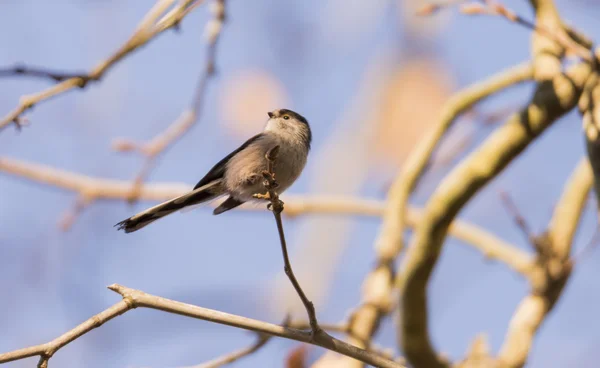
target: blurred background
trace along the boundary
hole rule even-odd
[[[267,111],[286,106],[306,116],[313,127],[314,147],[305,172],[289,192],[296,194],[341,194],[382,199],[414,143],[434,123],[443,102],[458,89],[529,58],[529,32],[499,18],[462,16],[452,9],[426,19],[413,16],[424,0],[357,0],[255,1],[227,0],[227,20],[218,47],[217,74],[210,84],[199,123],[159,160],[148,181],[195,183],[214,163],[264,127]],[[291,307],[298,320],[305,317],[283,269],[276,229],[270,213],[238,211],[214,218],[207,207],[169,217],[129,236],[114,230],[113,224],[153,204],[149,202],[101,201],[86,209],[66,233],[57,224],[76,198],[76,194],[0,173],[0,352],[49,341],[120,299],[105,287],[113,282],[189,303],[277,323]],[[110,144],[116,136],[145,141],[163,130],[188,106],[205,59],[204,26],[211,15],[204,5],[184,19],[180,32],[169,31],[113,67],[100,82],[41,104],[27,115],[33,124],[18,135],[13,128],[0,133],[0,154],[98,177],[132,179],[144,161],[139,155],[114,152]],[[0,0],[0,68],[18,63],[69,71],[86,71],[115,51],[129,36],[154,1],[76,0],[66,1]],[[62,367],[173,367],[197,364],[253,342],[254,335],[237,329],[142,309],[126,314],[79,339],[57,353],[49,364]],[[499,348],[515,306],[528,291],[526,282],[502,265],[484,261],[479,252],[449,237],[429,290],[431,331],[436,347],[454,359],[461,358],[476,333],[487,332],[493,351]],[[339,322],[360,302],[360,284],[374,263],[373,241],[379,227],[380,219],[313,215],[284,220],[297,277],[315,304],[321,322]],[[481,192],[460,215],[526,250],[529,246],[502,206],[498,190],[509,192],[535,231],[544,229],[568,175],[584,152],[580,118],[575,111],[558,122],[490,185]],[[600,252],[594,252],[577,266],[563,297],[538,334],[529,361],[529,367],[596,367],[600,357],[600,287]],[[422,205],[453,163],[495,129],[492,117],[516,110],[529,99],[532,84],[511,89],[485,102],[459,121],[415,195],[414,204]],[[557,0],[562,17],[594,38],[600,10],[596,2]],[[0,79],[0,116],[14,108],[20,96],[50,86],[50,81],[17,77]],[[280,367],[296,343],[275,338],[263,349],[233,365],[237,367]],[[587,245],[596,224],[592,199],[574,249]],[[396,347],[395,323],[388,317],[375,340],[379,345]],[[503,3],[531,20],[532,14],[526,1],[507,0]],[[32,367],[37,358],[9,363],[5,367]],[[310,361],[317,359],[323,350],[308,349]]]

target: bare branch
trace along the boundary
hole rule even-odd
[[[441,140],[458,116],[485,98],[512,85],[525,81],[532,77],[532,67],[525,63],[498,74],[483,82],[471,86],[456,94],[445,104],[438,124],[425,138],[421,140],[405,162],[401,172],[395,180],[389,192],[381,228],[375,243],[377,259],[375,266],[364,281],[361,304],[353,314],[351,330],[356,337],[349,340],[354,344],[366,347],[376,332],[382,318],[389,313],[393,304],[391,300],[395,276],[394,261],[404,247],[404,230],[409,219],[408,200],[431,159],[436,148]],[[487,247],[486,253],[491,257],[503,252],[490,251],[496,247]],[[528,262],[527,257],[518,256],[514,260]],[[343,363],[349,366],[355,364],[349,361]],[[510,249],[515,247],[509,246],[499,248]],[[469,232],[462,235],[470,236]],[[525,269],[519,264],[518,268]],[[419,222],[413,222],[414,226]]]
[[[200,307],[148,294],[138,290],[128,288],[117,284],[108,287],[122,296],[123,300],[83,323],[67,333],[48,343],[6,353],[0,355],[0,363],[8,362],[33,356],[41,356],[41,360],[47,361],[57,350],[93,329],[121,314],[136,308],[149,308],[229,326],[311,344],[349,356],[371,365],[384,368],[402,368],[402,365],[368,351],[353,346],[325,334],[317,334],[314,339],[311,333],[272,324],[240,316]]]
[[[579,102],[579,108],[582,115],[583,129],[585,137],[587,153],[594,175],[594,189],[596,196],[597,209],[600,209],[600,119],[600,78],[597,73],[593,73],[591,77],[587,81],[585,89]]]
[[[441,140],[460,114],[491,95],[508,87],[529,80],[534,75],[530,64],[524,63],[497,74],[485,81],[473,85],[453,95],[444,106],[438,123],[434,129],[418,143],[405,162],[401,171],[390,188],[383,224],[375,244],[379,257],[384,260],[392,260],[401,252],[404,246],[405,211],[410,195],[417,185]]]
[[[10,158],[0,157],[0,171],[45,185],[53,186],[75,192],[81,197],[85,197],[90,202],[98,200],[126,200],[130,192],[131,184],[127,181],[97,178]],[[306,196],[286,194],[286,207],[283,213],[288,216],[295,216],[311,214],[348,215],[367,216],[382,216],[385,206],[383,202],[377,200],[327,195],[318,195]],[[531,256],[483,229],[456,219],[449,228],[449,234],[478,249],[487,257],[501,261],[522,274],[527,275],[532,264]],[[190,186],[183,183],[156,183],[143,185],[140,189],[140,200],[163,201],[182,195],[190,190]],[[407,224],[411,227],[416,227],[424,216],[422,210],[409,207],[407,211]],[[240,209],[256,211],[256,207],[242,205]]]
[[[353,344],[367,348],[378,328],[383,317],[391,311],[395,276],[394,261],[404,247],[404,232],[408,215],[408,200],[431,159],[436,147],[458,116],[487,97],[510,86],[530,79],[533,75],[532,67],[526,63],[498,74],[483,82],[473,85],[454,95],[444,106],[438,125],[420,142],[410,155],[390,189],[382,224],[379,235],[375,242],[375,247],[377,258],[374,269],[368,274],[363,283],[361,305],[354,311],[350,324],[351,335],[349,341]],[[528,275],[530,257],[518,255],[513,258],[503,258],[510,259],[509,264],[520,263],[516,268]],[[512,246],[486,247],[491,242],[483,241],[485,254],[491,257],[505,255],[503,251],[496,252],[490,249],[516,249]],[[357,362],[345,361],[339,365],[351,367]],[[470,236],[471,232],[462,235]]]
[[[545,1],[529,0],[536,11],[537,17],[537,22],[532,22],[521,16],[500,2],[492,0],[479,0],[475,1],[461,0],[453,0],[436,3],[431,3],[424,6],[417,12],[417,15],[428,16],[433,14],[442,8],[456,5],[460,5],[460,10],[463,14],[472,15],[486,15],[499,16],[511,22],[524,27],[547,39],[547,40],[555,43],[571,54],[576,55],[588,63],[593,63],[595,56],[591,48],[592,44],[586,36],[563,24],[559,17],[552,1]],[[536,54],[541,55],[538,51]]]
[[[471,3],[464,5],[461,9],[463,13],[471,15],[477,15],[481,14],[498,16],[502,17],[511,22],[515,23],[535,32],[555,42],[566,50],[588,62],[592,62],[594,57],[593,53],[589,48],[580,44],[567,33],[563,27],[550,28],[545,24],[537,24],[526,19],[502,4],[495,1],[486,0],[476,3]]]
[[[426,287],[432,271],[435,266],[450,224],[461,209],[479,190],[496,176],[539,135],[556,120],[575,106],[590,71],[589,65],[579,64],[570,69],[567,75],[558,75],[552,82],[540,83],[529,105],[519,113],[510,118],[506,124],[494,132],[483,144],[452,171],[441,183],[428,202],[422,222],[416,227],[415,236],[404,260],[399,279],[401,294],[401,317],[400,333],[404,352],[409,362],[418,367],[446,367],[447,363],[438,356],[430,341],[428,327]]]
[[[126,312],[130,309],[134,307],[130,299],[125,298],[117,303],[98,314],[90,318],[78,326],[53,340],[47,343],[13,351],[8,353],[0,354],[0,363],[4,363],[34,356],[40,356],[40,361],[37,367],[47,366],[47,361],[61,348],[90,331],[100,326],[106,322]]]
[[[204,69],[198,80],[196,90],[190,106],[174,121],[163,131],[147,142],[139,144],[128,140],[120,139],[113,146],[117,148],[121,147],[126,148],[125,151],[136,151],[145,155],[145,162],[133,181],[133,185],[128,201],[133,202],[139,198],[139,191],[141,186],[150,173],[156,161],[157,157],[166,151],[169,147],[175,143],[195,125],[199,118],[202,108],[203,102],[207,93],[209,79],[215,74],[215,61],[218,41],[222,30],[226,15],[225,0],[215,0],[215,6],[211,7],[213,14],[213,19],[206,24],[205,31],[208,44],[206,60]]]
[[[21,97],[19,105],[4,117],[0,119],[0,130],[14,122],[18,128],[21,124],[22,114],[37,104],[50,98],[54,97],[78,87],[83,89],[91,81],[98,81],[116,63],[166,30],[178,25],[185,15],[189,14],[189,9],[203,0],[182,0],[170,10],[175,0],[158,0],[140,23],[130,38],[112,55],[98,64],[87,74],[82,76],[78,75],[64,80],[51,87],[39,92]]]

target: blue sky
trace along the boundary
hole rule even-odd
[[[276,230],[268,213],[243,212],[214,217],[205,209],[171,216],[129,237],[113,230],[112,225],[151,203],[100,202],[85,210],[69,232],[62,233],[55,224],[72,203],[74,194],[0,174],[0,286],[3,301],[0,305],[0,352],[48,341],[119,300],[104,287],[115,282],[166,297],[273,322],[284,317],[270,308],[280,289],[273,281],[282,269]],[[247,70],[265,70],[281,82],[290,106],[309,118],[314,132],[314,150],[304,175],[289,191],[295,194],[336,191],[317,184],[328,171],[321,168],[333,148],[332,137],[355,134],[362,126],[350,112],[373,60],[385,54],[399,66],[419,49],[408,45],[392,1],[352,2],[338,9],[340,1],[231,1],[217,59],[218,73],[211,83],[200,123],[161,159],[149,180],[194,183],[215,163],[243,140],[224,128],[222,92],[228,77]],[[140,166],[140,157],[113,153],[109,143],[117,136],[146,140],[160,131],[187,106],[204,59],[203,27],[209,14],[203,6],[183,21],[181,33],[168,32],[114,67],[101,82],[38,105],[29,116],[33,124],[19,134],[10,129],[0,133],[0,154],[96,176],[129,179]],[[111,53],[128,37],[152,1],[19,1],[1,0],[0,5],[0,66],[20,63],[69,70],[87,70]],[[243,331],[148,310],[136,310],[116,319],[59,351],[50,364],[63,367],[172,367],[196,364],[252,342],[253,336]],[[502,265],[483,261],[480,253],[449,238],[429,289],[432,337],[438,349],[459,359],[476,333],[487,332],[494,352],[499,348],[514,308],[528,290],[525,282]],[[580,118],[575,111],[558,122],[466,207],[459,216],[482,226],[524,249],[529,247],[502,208],[496,191],[508,190],[535,230],[544,230],[565,180],[584,152]],[[530,367],[597,366],[600,331],[599,253],[594,253],[577,267],[556,309],[540,330],[531,354]],[[423,42],[461,87],[528,58],[529,32],[499,19],[456,16],[451,16],[440,34]],[[316,303],[321,321],[337,322],[359,303],[361,283],[374,261],[373,242],[380,224],[377,219],[356,218],[335,225],[346,232],[327,295]],[[0,115],[11,110],[20,96],[49,86],[47,81],[15,78],[0,80]],[[593,3],[562,1],[557,2],[563,17],[593,37],[599,10]],[[275,339],[259,352],[233,366],[240,367],[278,367],[294,343]],[[374,179],[344,189],[358,195],[381,199],[397,168],[384,166],[372,172]],[[329,216],[285,220],[293,255],[302,253],[304,231],[315,223],[332,224]],[[531,85],[513,89],[484,104],[484,109],[526,102]],[[423,205],[445,170],[429,175],[413,200]],[[589,206],[575,248],[585,245],[594,229],[593,206]],[[382,345],[395,345],[394,323],[389,319],[375,340]],[[507,5],[530,17],[525,1],[505,1]],[[323,272],[304,263],[300,281]],[[34,358],[7,364],[8,368],[34,365]],[[340,163],[341,170],[352,170],[352,163]],[[489,133],[489,128],[477,134],[479,140]],[[312,349],[311,359],[321,351]]]

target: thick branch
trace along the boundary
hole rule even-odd
[[[570,254],[575,234],[579,225],[582,214],[586,204],[586,200],[592,187],[593,177],[591,168],[588,158],[583,158],[575,169],[565,187],[563,194],[556,206],[551,221],[547,230],[549,239],[552,245],[554,254],[559,258],[563,260],[567,260]]]
[[[411,214],[408,208],[408,201],[410,196],[427,167],[435,150],[454,121],[464,112],[480,101],[510,86],[532,78],[532,67],[527,62],[502,72],[484,81],[471,86],[457,93],[444,105],[440,119],[436,126],[416,147],[411,153],[389,191],[381,229],[375,244],[377,259],[375,266],[365,279],[364,283],[361,304],[353,314],[350,327],[355,338],[349,338],[351,343],[366,347],[376,332],[382,318],[389,313],[392,304],[391,299],[393,294],[395,273],[394,261],[404,247],[404,231]],[[514,260],[528,262],[528,257],[519,257]],[[344,365],[353,366],[357,362],[347,361]],[[489,250],[484,253],[497,255],[499,253]],[[527,266],[518,265],[522,272]],[[499,249],[515,249],[512,247],[500,247]],[[470,236],[468,232],[462,235]],[[484,244],[490,244],[487,240]]]
[[[597,73],[593,73],[586,83],[586,87],[579,102],[579,107],[583,117],[583,128],[586,144],[587,153],[593,172],[594,178],[594,189],[596,196],[597,209],[600,209],[600,182],[600,78]]]
[[[445,103],[438,124],[417,145],[405,162],[400,173],[397,177],[388,193],[388,198],[384,217],[384,221],[375,245],[380,257],[385,260],[393,260],[401,251],[404,245],[405,210],[410,196],[426,169],[437,147],[446,133],[459,116],[475,104],[496,93],[508,87],[528,80],[533,77],[533,70],[530,63],[523,63],[493,76],[485,81],[477,83],[455,94]]]
[[[21,115],[36,104],[76,88],[84,88],[89,81],[97,81],[114,65],[132,52],[144,45],[166,30],[178,25],[185,15],[189,13],[190,9],[198,5],[203,0],[183,0],[170,10],[175,0],[158,0],[146,15],[132,35],[115,53],[95,66],[89,73],[83,76],[74,76],[40,92],[34,94],[22,96],[19,105],[7,115],[0,120],[0,130],[13,123],[20,127]]]
[[[531,46],[534,62],[534,67],[535,79],[538,81],[546,81],[561,73],[561,60],[564,55],[564,47],[545,35],[535,31],[532,35]],[[536,13],[536,24],[552,33],[559,34],[566,34],[563,27],[563,23],[556,8],[553,0],[528,0]]]
[[[316,339],[312,339],[310,333],[218,311],[200,307],[148,294],[138,290],[128,288],[117,284],[108,287],[122,296],[123,300],[106,310],[88,320],[62,336],[48,343],[7,353],[0,354],[0,363],[21,359],[33,356],[40,355],[46,360],[59,349],[65,345],[107,321],[134,308],[148,308],[234,327],[311,344],[349,356],[371,365],[384,368],[401,368],[401,365],[371,352],[353,346],[330,336],[326,339],[321,339],[319,334]]]
[[[537,137],[556,120],[575,106],[590,70],[589,66],[580,64],[570,69],[568,75],[559,75],[551,81],[540,83],[530,104],[518,114],[514,115],[505,125],[498,129],[474,152],[460,164],[444,179],[427,204],[423,220],[417,227],[414,239],[404,261],[400,276],[401,302],[401,315],[402,319],[399,332],[402,337],[402,346],[409,362],[416,367],[444,367],[448,364],[438,356],[431,343],[428,328],[426,288],[432,271],[435,266],[450,224],[461,209],[478,191],[495,177]]]

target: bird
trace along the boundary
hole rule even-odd
[[[138,230],[161,218],[190,206],[194,206],[224,196],[228,196],[219,206],[214,209],[213,214],[218,215],[235,208],[246,202],[256,200],[255,194],[265,195],[267,191],[263,184],[263,171],[267,170],[267,162],[265,155],[276,146],[279,146],[278,153],[273,163],[273,173],[278,185],[277,192],[281,193],[291,186],[300,175],[306,164],[312,141],[312,134],[308,121],[301,115],[289,109],[278,109],[267,113],[269,117],[263,131],[255,135],[214,165],[195,186],[192,191],[152,207],[116,224],[117,229],[130,233]]]

